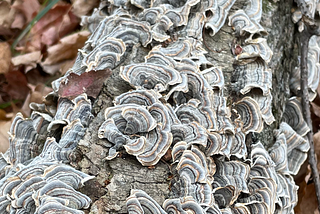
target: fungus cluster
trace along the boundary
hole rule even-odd
[[[161,205],[142,190],[133,189],[127,200],[128,214],[159,213],[213,213],[217,214],[240,213],[292,213],[297,201],[297,189],[292,176],[296,174],[306,158],[309,144],[304,137],[309,130],[302,116],[298,98],[291,98],[288,102],[280,126],[274,131],[275,143],[268,149],[259,142],[250,145],[246,140],[249,133],[260,133],[265,125],[271,125],[275,120],[272,111],[272,71],[267,67],[273,54],[265,39],[261,37],[267,34],[260,22],[262,11],[262,0],[250,0],[244,9],[228,14],[236,0],[188,0],[184,1],[110,0],[101,4],[100,8],[95,10],[92,16],[83,18],[83,24],[87,24],[92,34],[79,53],[74,66],[61,78],[52,83],[54,92],[46,97],[46,104],[32,104],[33,113],[30,119],[24,119],[21,114],[17,115],[10,130],[10,149],[0,157],[0,213],[50,213],[54,211],[64,213],[84,213],[79,209],[88,208],[92,200],[76,190],[92,177],[74,169],[69,165],[77,156],[76,147],[83,136],[93,116],[91,112],[91,102],[84,93],[72,99],[57,96],[60,86],[67,82],[71,74],[80,75],[89,71],[114,70],[121,65],[119,76],[133,88],[114,98],[114,106],[106,108],[102,125],[97,127],[98,137],[111,144],[106,160],[115,159],[121,151],[134,156],[144,166],[155,166],[165,154],[171,153],[172,159],[171,169],[173,176],[171,183],[172,196]],[[237,100],[227,104],[223,70],[207,60],[202,40],[203,28],[210,29],[213,37],[224,24],[228,17],[237,41],[243,41],[242,51],[234,53],[235,61],[231,89],[240,92]],[[150,50],[142,63],[127,62],[123,59],[133,46]],[[311,89],[315,89],[318,82],[310,82]],[[311,68],[316,71],[310,75],[318,76],[316,66]],[[310,54],[318,53],[315,45],[315,50],[311,49]],[[292,80],[292,87],[297,88],[294,84],[296,80]]]
[[[79,188],[87,181],[94,178],[68,165],[76,156],[75,150],[80,139],[84,136],[86,128],[92,118],[91,109],[91,103],[85,94],[77,97],[72,100],[61,98],[58,99],[54,94],[47,95],[47,104],[32,104],[33,112],[30,119],[24,119],[20,113],[16,116],[10,129],[10,147],[6,153],[1,156],[1,163],[0,198],[1,204],[0,209],[1,213],[51,213],[53,212],[84,213],[78,209],[90,207],[91,199],[87,196],[75,190]]]

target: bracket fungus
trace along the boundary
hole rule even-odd
[[[292,213],[297,201],[297,188],[293,179],[306,157],[308,143],[304,138],[309,129],[301,114],[301,106],[297,97],[290,98],[286,104],[283,115],[278,114],[276,119],[272,112],[273,94],[272,89],[273,70],[268,66],[273,54],[266,38],[267,32],[260,23],[262,12],[262,0],[249,0],[244,8],[239,8],[235,0],[187,0],[183,1],[163,0],[158,1],[142,0],[102,0],[100,7],[94,10],[93,15],[82,18],[82,23],[87,25],[92,34],[78,54],[73,67],[62,77],[52,83],[54,91],[46,97],[45,104],[30,104],[33,111],[31,118],[25,119],[18,113],[10,129],[10,149],[4,154],[0,154],[0,213],[71,213],[82,214],[90,205],[92,199],[77,190],[93,177],[70,166],[76,158],[78,143],[89,131],[96,133],[105,152],[101,152],[102,159],[110,163],[124,152],[135,157],[139,166],[157,167],[166,155],[170,156],[170,178],[164,182],[170,184],[170,191],[163,200],[161,205],[135,183],[126,202],[128,214],[208,213],[212,214],[255,213]],[[72,74],[81,75],[92,71],[96,72],[109,71],[109,75],[121,83],[116,93],[100,92],[114,101],[107,106],[98,105],[105,113],[99,126],[87,131],[93,118],[100,117],[92,115],[91,95],[83,93],[72,98],[61,96],[59,90]],[[228,36],[242,45],[242,52],[227,53],[234,59],[232,72],[218,63],[205,43],[205,29],[210,29],[210,36],[216,35],[222,27],[228,27],[230,31]],[[309,50],[309,90],[314,94],[319,83],[319,38],[312,38],[309,43],[313,46]],[[263,128],[272,124],[275,129],[271,135],[276,139],[271,145],[264,145],[254,138]],[[298,94],[298,68],[292,75],[290,82],[291,92]],[[298,13],[294,13],[296,21],[300,17]],[[224,24],[229,15],[229,26]],[[220,57],[220,52],[214,51],[216,55]]]
[[[316,90],[319,84],[320,74],[320,66],[319,62],[320,58],[320,41],[318,37],[314,35],[310,38],[309,42],[308,57],[308,81],[309,97],[310,101],[314,100],[317,94]],[[301,77],[300,76],[300,64],[298,64],[293,70],[291,74],[290,83],[290,89],[297,95],[301,89],[300,84]]]

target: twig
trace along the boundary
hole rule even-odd
[[[310,130],[307,135],[309,142],[310,146],[309,155],[309,163],[311,167],[315,188],[318,204],[318,209],[320,212],[320,186],[319,173],[317,167],[317,162],[315,156],[314,146],[313,141],[313,133],[310,112],[309,100],[308,87],[308,71],[307,64],[308,50],[308,46],[311,35],[307,30],[304,30],[304,31],[300,33],[301,55],[301,68],[300,66],[301,74],[301,88],[302,94],[301,101],[303,112],[304,119],[306,120],[308,127],[309,125]]]

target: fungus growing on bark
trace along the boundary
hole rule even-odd
[[[120,74],[122,78],[137,88],[142,87],[146,89],[154,89],[160,92],[166,90],[169,85],[173,85],[182,82],[180,74],[174,69],[160,65],[145,63],[147,64],[134,64],[126,66],[123,68]]]
[[[253,99],[250,97],[244,97],[243,99],[236,103],[235,108],[240,116],[240,120],[241,120],[243,125],[242,129],[244,133],[253,132],[261,132],[263,128],[263,124],[262,117],[258,103]]]
[[[266,63],[269,63],[272,57],[273,53],[269,46],[268,45],[266,39],[262,38],[256,38],[258,39],[249,40],[247,41],[247,45],[243,46],[242,47],[242,52],[236,56],[236,60],[249,59],[253,59],[257,57],[261,57]]]
[[[73,99],[58,94],[60,88],[73,74],[80,75],[93,70],[112,70],[112,78],[123,79],[136,89],[125,92],[125,88],[109,94],[102,91],[101,96],[115,97],[113,101],[114,105],[105,109],[104,120],[97,131],[100,146],[107,152],[102,153],[106,161],[116,158],[121,150],[135,157],[142,166],[156,166],[166,153],[172,156],[172,162],[165,160],[170,164],[170,198],[165,200],[162,207],[142,190],[134,189],[127,200],[128,213],[229,213],[262,213],[291,212],[297,201],[297,189],[291,175],[296,174],[305,158],[308,147],[304,137],[309,130],[301,114],[301,107],[297,99],[292,98],[288,101],[282,120],[289,124],[282,123],[274,133],[276,142],[266,150],[265,145],[255,142],[255,134],[263,130],[263,121],[270,126],[275,120],[272,111],[272,73],[267,64],[271,60],[272,52],[265,39],[258,36],[267,34],[260,22],[262,11],[262,0],[250,1],[243,10],[238,10],[229,17],[229,24],[236,33],[237,41],[245,41],[237,55],[232,75],[213,56],[221,56],[216,52],[208,54],[202,43],[204,28],[209,28],[214,36],[223,25],[235,1],[198,0],[172,1],[110,0],[101,4],[92,16],[83,19],[92,33],[85,45],[79,52],[75,63],[66,75],[53,83],[54,92],[46,100],[46,104],[32,104],[33,112],[31,119],[25,119],[18,113],[11,128],[10,151],[0,156],[0,212],[48,213],[52,212],[83,213],[80,209],[89,207],[90,199],[76,190],[92,177],[65,164],[72,162],[78,143],[84,136],[93,116],[91,112],[92,105],[86,94],[77,96]],[[310,48],[310,80],[318,76],[318,40],[312,39],[314,48]],[[46,136],[42,151],[37,150],[39,136]],[[315,92],[317,81],[313,80],[309,82],[311,91]],[[234,101],[233,92],[241,92],[240,100]],[[232,90],[225,83],[224,74],[227,82],[232,76]],[[123,56],[141,56],[141,58],[122,59]],[[293,78],[290,86],[299,90]],[[95,107],[105,108],[98,102]]]
[[[266,35],[267,33],[267,31],[259,24],[260,23],[250,19],[246,12],[242,10],[237,10],[237,11],[230,15],[229,18],[229,26],[230,26],[235,30],[236,34],[240,36],[244,36],[246,32],[251,33],[249,34],[254,35],[256,33],[263,34],[261,35]]]
[[[207,17],[205,28],[210,28],[212,31],[211,36],[215,35],[218,32],[225,22],[226,19],[229,11],[235,2],[235,0],[228,0],[224,1],[216,1],[212,8],[211,8],[206,9],[208,10],[213,14],[211,17]]]
[[[264,96],[265,96],[270,93],[270,91],[272,84],[272,75],[271,70],[268,69],[265,63],[261,60],[254,60],[256,61],[246,64],[237,66],[234,71],[234,75],[233,80],[234,78],[235,84],[234,82],[235,91],[240,91],[241,94],[247,94],[250,90],[254,88],[258,88],[262,90]]]
[[[99,45],[94,48],[89,54],[85,55],[84,59],[82,61],[83,66],[85,66],[87,72],[93,70],[99,70],[112,69],[117,66],[120,59],[120,58],[124,53],[126,49],[126,47],[124,43],[121,39],[111,38],[113,37],[109,37],[101,41]]]
[[[114,107],[110,107],[106,109],[105,114],[106,121],[100,126],[98,134],[99,138],[107,138],[111,143],[115,144],[109,151],[108,159],[114,159],[123,146],[129,154],[135,155],[142,165],[150,166],[156,164],[165,153],[166,153],[172,142],[172,135],[170,132],[171,122],[167,108],[167,107],[159,102],[156,102],[148,108],[148,109],[140,105],[134,104],[126,104],[118,105]],[[136,102],[134,98],[131,102]]]
[[[320,66],[319,62],[320,56],[320,42],[318,36],[313,35],[310,39],[309,41],[308,56],[308,79],[309,99],[310,101],[314,100],[317,94],[316,90],[319,84],[320,74]],[[300,83],[301,77],[300,67],[294,67],[292,74],[291,72],[290,85],[290,89],[296,94],[300,94],[298,93],[302,90],[301,89]]]

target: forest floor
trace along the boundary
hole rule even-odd
[[[79,48],[83,46],[89,35],[89,31],[81,27],[81,16],[91,14],[92,10],[99,5],[99,0],[81,0],[61,1],[56,3],[50,9],[50,5],[56,0],[4,0],[0,2],[0,152],[5,152],[9,146],[8,133],[11,123],[17,112],[21,112],[25,117],[29,117],[31,112],[29,105],[32,102],[41,103],[45,95],[52,91],[51,82],[65,73],[73,64]],[[42,13],[45,15],[39,20],[36,16]],[[48,12],[43,12],[49,8]]]

